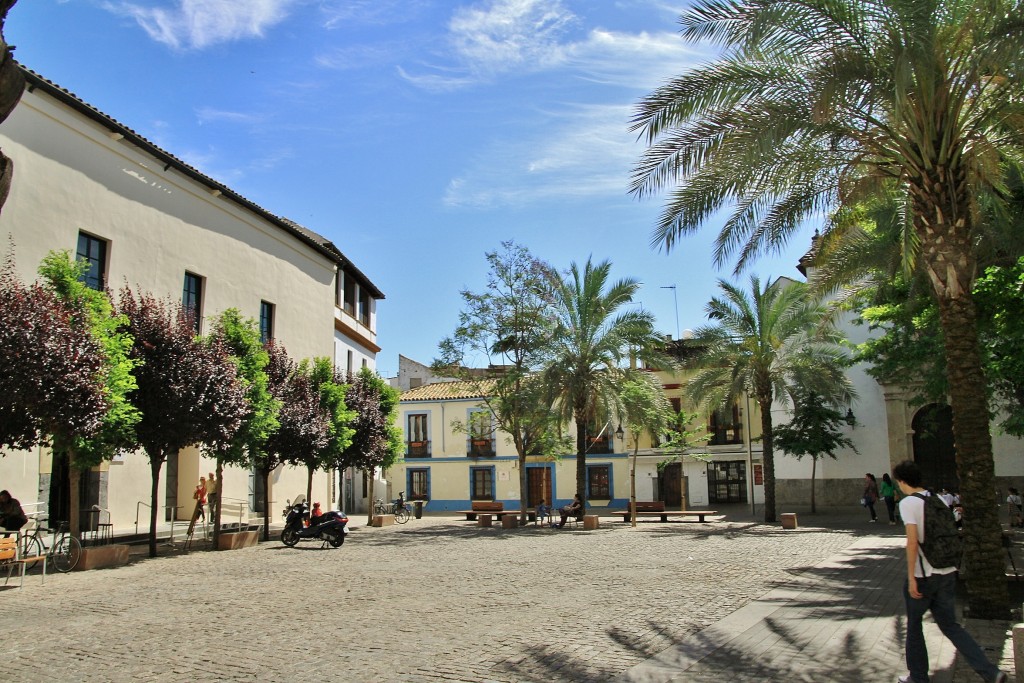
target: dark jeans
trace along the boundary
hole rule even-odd
[[[889,521],[894,523],[896,521],[895,514],[896,505],[894,496],[885,496],[884,499],[888,513]]]
[[[876,501],[869,501],[866,506],[870,513],[872,520],[877,520],[877,515],[874,506]]]
[[[918,591],[923,595],[920,599],[911,598],[905,581],[903,590],[907,611],[907,629],[905,653],[907,667],[915,683],[927,683],[929,679],[929,668],[927,648],[923,633],[922,620],[925,613],[930,610],[934,620],[945,637],[949,639],[971,667],[986,681],[994,681],[1000,670],[987,659],[982,649],[970,635],[956,622],[955,605],[956,573],[942,575],[936,574],[924,579],[917,578]]]

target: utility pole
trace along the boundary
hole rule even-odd
[[[676,337],[677,341],[680,337],[679,314],[678,310],[677,287],[675,284],[668,286],[662,286],[659,288],[667,289],[671,289],[673,292],[674,303],[675,309],[676,331]]]

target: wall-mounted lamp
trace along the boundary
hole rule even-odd
[[[856,426],[856,419],[854,414],[852,408],[848,408],[847,412],[844,418],[846,422],[851,428]]]
[[[615,431],[615,435],[619,440],[623,440],[624,438],[624,431],[621,424],[620,423]]]

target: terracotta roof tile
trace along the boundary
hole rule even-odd
[[[440,382],[425,385],[411,389],[401,394],[400,400],[404,402],[409,401],[432,401],[482,398],[489,394],[488,389],[493,387],[493,380],[485,380],[480,382],[470,381]]]

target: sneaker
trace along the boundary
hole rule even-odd
[[[896,525],[896,522],[895,521],[891,521],[890,520],[889,525]]]
[[[1009,677],[1005,672],[1000,671],[997,675],[998,676],[994,679],[994,683],[1008,683]]]
[[[872,523],[878,522],[877,521],[876,519],[872,519],[870,520],[868,521]]]
[[[897,678],[898,683],[914,683],[914,679],[913,679],[911,674],[906,674]]]

